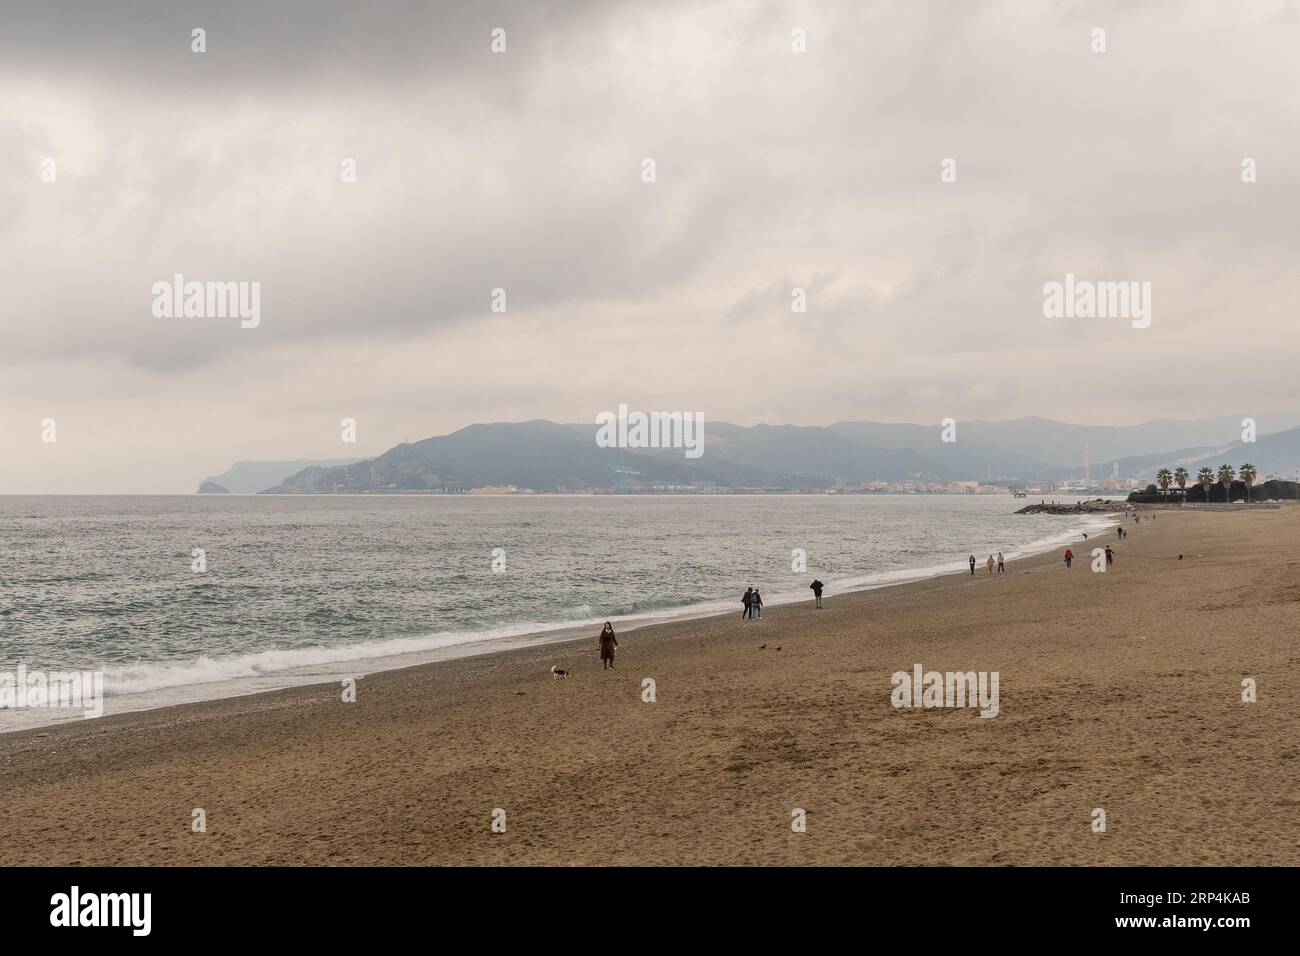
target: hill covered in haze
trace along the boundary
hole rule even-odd
[[[200,482],[199,493],[257,493],[277,484],[289,476],[311,466],[331,467],[350,463],[358,459],[328,459],[320,460],[300,459],[281,461],[239,461],[223,474],[209,477]]]
[[[680,449],[614,449],[597,446],[594,428],[537,420],[520,423],[475,424],[448,435],[399,445],[380,456],[346,467],[304,469],[269,490],[275,493],[382,490],[427,490],[508,485],[539,490],[608,488],[631,482],[641,485],[688,485],[703,482],[726,488],[755,487],[790,489],[831,487],[837,480],[899,480],[927,464],[916,455],[870,449],[819,429],[777,429],[773,435],[719,424],[706,425],[704,455],[688,460]]]
[[[1084,426],[1028,418],[997,422],[957,422],[955,443],[942,442],[942,427],[900,423],[840,422],[830,426],[738,426],[720,422],[706,422],[703,456],[688,460],[680,449],[610,449],[596,445],[597,425],[539,421],[470,425],[450,434],[398,445],[379,456],[358,461],[315,462],[291,473],[281,473],[258,490],[284,494],[374,491],[432,491],[508,485],[539,490],[708,485],[724,488],[824,489],[835,485],[915,480],[1058,479],[1082,475]],[[1300,468],[1300,429],[1260,437],[1256,443],[1242,447],[1238,415],[1192,421],[1156,420],[1133,426],[1094,426],[1087,429],[1095,478],[1111,473],[1111,462],[1120,462],[1120,474],[1144,477],[1181,456],[1193,461],[1222,458],[1236,464],[1249,459],[1264,473],[1291,473]],[[227,477],[208,479],[236,491]]]

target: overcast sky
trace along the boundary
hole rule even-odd
[[[634,408],[691,411],[740,424],[1038,416],[1102,425],[1237,412],[1293,425],[1300,340],[1300,7],[1297,3],[793,2],[385,3],[275,2],[223,5],[159,2],[5,4],[0,20],[0,492],[188,492],[238,459],[361,456],[481,420],[587,420],[623,401]],[[1152,283],[1152,323],[1043,317],[1043,284],[1065,277]],[[155,318],[152,285],[178,273],[193,281],[260,282],[262,320]],[[357,444],[340,442],[341,418],[357,420]],[[792,288],[807,290],[807,312],[791,311]],[[492,289],[505,288],[507,312],[491,312]],[[192,53],[192,29],[206,30],[206,53]],[[57,442],[41,442],[43,419],[56,420]],[[341,182],[341,163],[355,158],[357,182]],[[505,29],[506,52],[491,52],[493,28]],[[1244,158],[1256,160],[1257,182],[1242,182]],[[940,181],[945,158],[956,160],[956,182]],[[656,182],[643,182],[643,159],[655,160]],[[793,51],[793,30],[806,31],[806,52]]]

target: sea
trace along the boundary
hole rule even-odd
[[[1008,496],[720,495],[517,495],[0,497],[0,683],[18,670],[102,673],[104,712],[110,714],[361,676],[379,670],[583,636],[610,619],[621,632],[647,624],[739,610],[745,587],[758,587],[767,606],[811,599],[810,581],[825,581],[826,597],[965,569],[967,557],[1002,553],[1010,560],[1078,540],[1082,531],[1110,523],[1096,516],[1015,515],[1025,500]],[[82,712],[64,708],[0,706],[0,732],[82,718]]]

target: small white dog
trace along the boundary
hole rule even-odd
[[[550,673],[551,673],[553,679],[560,679],[569,677],[570,672],[557,666],[552,666]]]

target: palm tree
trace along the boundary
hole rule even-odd
[[[1217,474],[1218,482],[1223,485],[1225,492],[1225,503],[1231,503],[1231,486],[1235,476],[1234,470],[1229,464],[1222,464],[1219,468]]]
[[[1213,471],[1209,466],[1204,466],[1199,469],[1197,479],[1202,487],[1206,503],[1210,502],[1210,491],[1215,481],[1215,476]]]
[[[1172,473],[1166,468],[1160,468],[1156,475],[1156,481],[1161,490],[1165,493],[1166,499],[1168,498],[1168,491],[1172,478]]]
[[[1252,464],[1246,463],[1239,468],[1239,475],[1247,490],[1247,502],[1250,503],[1251,499],[1251,489],[1257,476],[1257,470]]]
[[[1188,471],[1185,467],[1180,465],[1174,472],[1174,481],[1178,486],[1182,495],[1183,502],[1185,505],[1186,491],[1186,485],[1190,476]]]

